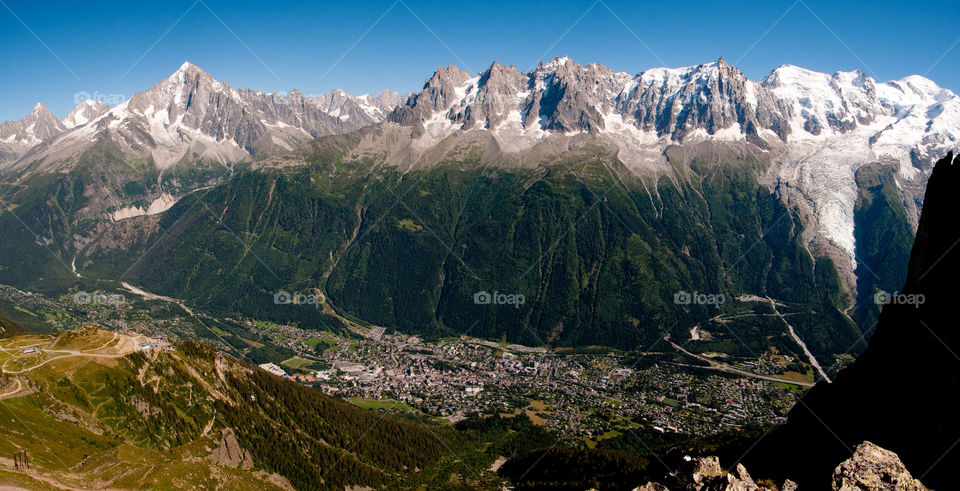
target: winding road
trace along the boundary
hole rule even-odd
[[[709,358],[690,352],[667,338],[663,338],[668,342],[677,350],[689,356],[708,363],[710,366],[706,368],[728,372],[747,377],[760,379],[770,381],[802,386],[807,387],[811,387],[815,385],[814,383],[794,380],[770,376],[760,375],[733,367],[729,365],[717,362]]]
[[[832,382],[815,357],[800,337],[798,336],[793,327],[777,309],[777,303],[771,298],[767,297],[774,312],[781,320],[785,324],[790,335],[794,340],[802,349],[812,365],[825,381],[829,383]]]

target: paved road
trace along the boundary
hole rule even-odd
[[[783,383],[808,387],[816,385],[811,382],[805,382],[775,377],[756,374],[751,372],[746,371],[724,364],[715,361],[709,358],[699,355],[690,352],[673,342],[665,338],[673,347],[687,355],[702,361],[707,362],[710,366],[704,368],[710,368],[740,375],[748,377]]]
[[[768,299],[772,308],[776,314],[782,320],[786,326],[789,334],[802,349],[808,358],[811,364],[821,376],[825,380],[829,383],[832,382],[813,354],[795,331],[792,325],[790,325],[782,314],[777,309],[777,305],[775,301],[768,297]]]
[[[23,388],[21,381],[19,379],[15,379],[16,385],[16,389],[5,393],[0,394],[0,400],[8,398],[13,396],[22,390]]]
[[[16,358],[12,358],[5,361],[0,369],[2,373],[15,375],[25,373],[33,370],[53,361],[64,358],[78,356],[94,358],[120,358],[128,354],[133,351],[128,342],[122,343],[118,345],[119,353],[92,353],[89,351],[97,351],[105,348],[120,337],[115,331],[112,338],[102,345],[91,350],[49,350],[44,348],[44,353],[53,355],[57,355],[31,367],[16,371],[7,370],[6,365]],[[6,349],[0,348],[5,353],[10,354]],[[129,341],[128,337],[123,341]],[[19,356],[14,354],[14,357]]]

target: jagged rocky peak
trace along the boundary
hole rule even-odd
[[[231,99],[239,99],[239,93],[232,91],[228,85],[221,83],[192,63],[185,62],[178,70],[146,91],[133,95],[127,103],[127,111],[150,117],[164,115],[163,119],[166,124],[180,122],[192,128],[199,128],[208,107],[214,102],[222,111]]]
[[[593,63],[583,66],[565,57],[561,57],[540,64],[531,76],[533,95],[528,107],[524,125],[530,126],[539,120],[539,126],[544,129],[564,132],[583,131],[598,131],[604,129],[605,123],[603,114],[613,109],[611,96],[619,93],[627,74],[616,74],[609,68]]]
[[[402,102],[405,96],[396,93],[386,88],[376,96],[365,94],[355,96],[339,88],[328,93],[315,96],[309,99],[324,112],[343,121],[349,120],[356,124],[373,124],[381,121]]]
[[[67,129],[71,129],[85,124],[99,117],[110,109],[110,107],[97,100],[93,99],[88,99],[81,102],[71,110],[62,122]]]
[[[62,124],[49,110],[44,104],[38,102],[34,107],[31,113],[25,120],[30,126],[26,127],[26,132],[42,140],[54,136],[63,132],[65,128]]]
[[[468,104],[471,100],[469,96],[470,87],[463,91],[465,97],[458,107],[454,107],[451,111],[456,113],[451,117],[455,121],[462,122],[465,129],[476,127],[487,128],[495,128],[506,119],[510,112],[516,110],[518,99],[523,97],[527,78],[512,65],[504,66],[495,61],[486,71],[482,72],[477,80],[472,100],[473,104]]]
[[[761,142],[757,137],[766,132],[766,136],[785,141],[789,132],[789,107],[761,85],[746,78],[741,71],[721,58],[716,62],[678,69],[656,68],[641,73],[624,104],[622,113],[631,116],[642,129],[669,136],[672,140],[683,141],[692,136],[723,136],[735,138],[745,135]]]
[[[49,110],[44,104],[38,102],[33,108],[31,113],[24,118],[16,121],[10,121],[0,124],[0,140],[9,143],[17,143],[34,144],[65,132],[66,128]]]
[[[67,127],[60,121],[41,103],[37,103],[29,115],[20,120],[3,122],[0,126],[0,163],[5,167],[18,159],[32,148],[46,140],[51,139],[67,131]]]
[[[421,125],[430,121],[445,120],[459,129],[485,128],[495,131],[504,123],[514,131],[539,130],[563,133],[580,132],[602,132],[627,125],[656,138],[666,136],[668,140],[681,141],[693,136],[741,139],[762,137],[785,140],[790,131],[788,105],[776,99],[770,91],[758,83],[750,81],[738,70],[721,59],[713,63],[677,69],[657,68],[633,76],[595,63],[581,65],[566,57],[558,57],[539,65],[529,73],[495,63],[475,78],[455,67],[441,68],[426,83],[423,90],[397,109],[389,120],[406,125]]]
[[[388,120],[404,125],[412,125],[421,124],[435,114],[442,114],[452,110],[452,106],[458,102],[463,102],[471,85],[464,83],[471,78],[469,72],[460,69],[453,65],[446,67],[439,67],[430,78],[426,80],[424,85],[420,92],[410,97],[404,105],[398,107],[388,116]]]

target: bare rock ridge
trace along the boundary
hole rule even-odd
[[[956,470],[960,463],[960,421],[956,416],[960,375],[960,332],[956,328],[956,299],[960,292],[957,280],[960,275],[960,230],[955,224],[960,207],[960,159],[950,154],[936,163],[928,183],[918,230],[911,254],[907,278],[898,298],[883,308],[876,331],[866,350],[852,366],[840,372],[832,384],[820,383],[808,392],[793,409],[786,424],[761,441],[746,459],[748,467],[768,475],[793,479],[802,485],[824,487],[829,483],[833,464],[852,455],[858,443],[868,440],[896,453],[920,480],[932,488],[950,488],[956,484]]]
[[[244,449],[240,445],[233,430],[228,428],[223,430],[217,447],[213,449],[208,457],[211,462],[219,465],[246,470],[252,469],[254,465],[251,455]]]

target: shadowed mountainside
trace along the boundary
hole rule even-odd
[[[928,185],[916,240],[912,250],[907,278],[900,295],[883,308],[876,332],[867,349],[851,367],[840,372],[833,384],[821,383],[809,391],[792,411],[787,424],[760,441],[746,459],[748,467],[770,475],[791,478],[800,484],[820,488],[827,486],[833,466],[851,455],[856,445],[867,439],[895,452],[915,476],[933,488],[949,488],[956,484],[956,469],[960,462],[960,421],[955,416],[958,399],[956,388],[960,379],[960,337],[955,324],[958,273],[960,269],[960,230],[954,221],[960,206],[960,160],[951,153],[936,164]],[[912,297],[919,305],[907,303]]]

